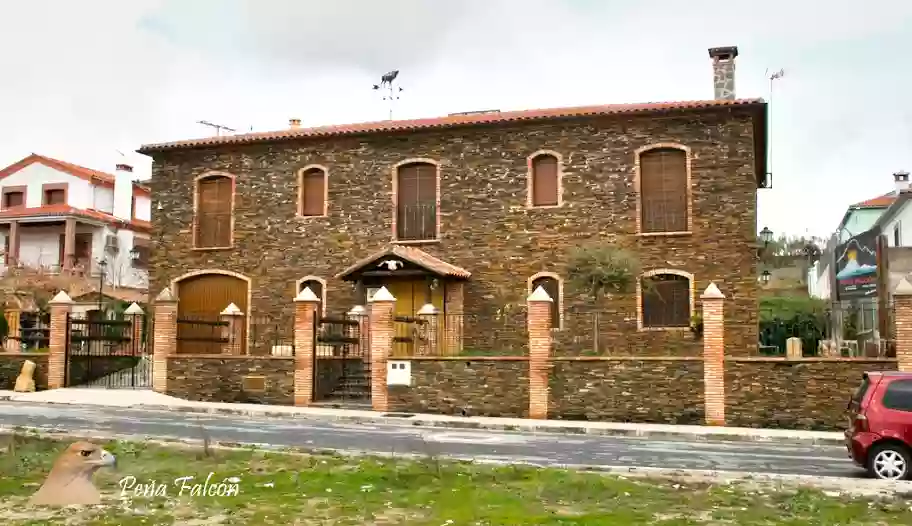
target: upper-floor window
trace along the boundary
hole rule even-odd
[[[150,243],[148,239],[135,237],[133,243],[134,243],[133,250],[135,251],[136,255],[133,261],[133,268],[143,269],[148,268],[150,261],[150,257],[151,253],[150,248]]]
[[[396,175],[397,180],[396,221],[396,239],[402,241],[436,240],[437,236],[437,165],[425,162],[413,162],[398,167]]]
[[[642,152],[639,156],[640,175],[639,189],[640,195],[641,229],[642,233],[688,232],[688,191],[687,156],[685,151],[677,148],[656,148]]]
[[[231,247],[232,241],[233,179],[226,175],[210,175],[197,180],[197,202],[195,232],[195,248],[222,248]]]
[[[25,192],[21,190],[4,189],[2,197],[2,204],[4,209],[20,207],[25,206]]]
[[[641,302],[642,326],[646,328],[666,328],[689,327],[691,322],[691,287],[690,278],[682,275],[666,273],[643,277],[641,285]]]
[[[531,195],[529,204],[534,207],[541,206],[555,206],[559,204],[559,190],[560,186],[559,161],[555,155],[543,153],[533,157],[530,163],[530,191]]]
[[[327,203],[326,197],[327,189],[327,179],[325,170],[318,167],[315,167],[303,170],[299,173],[299,198],[298,211],[300,216],[325,216]]]
[[[535,291],[540,285],[553,301],[550,305],[551,323],[551,328],[555,329],[559,329],[562,324],[561,308],[562,302],[561,294],[562,290],[562,285],[559,279],[550,275],[536,277],[532,280],[529,293]]]
[[[66,185],[48,184],[43,186],[43,198],[42,205],[60,205],[66,203]]]

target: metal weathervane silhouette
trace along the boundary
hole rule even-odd
[[[382,100],[389,102],[389,119],[392,120],[393,116],[393,109],[394,101],[399,100],[400,96],[397,94],[403,91],[403,88],[398,86],[393,86],[399,74],[399,70],[393,70],[381,76],[381,83],[372,85],[374,90],[388,89],[388,94],[383,95]]]

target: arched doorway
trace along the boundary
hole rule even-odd
[[[187,354],[221,354],[221,344],[211,341],[220,337],[222,328],[214,323],[220,321],[220,313],[231,303],[235,304],[244,314],[239,337],[242,344],[242,353],[246,353],[247,323],[249,316],[249,280],[239,275],[213,272],[206,272],[187,276],[174,281],[178,299],[177,352]]]

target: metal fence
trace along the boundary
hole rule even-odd
[[[294,319],[289,317],[283,317],[278,319],[270,317],[251,317],[249,325],[250,337],[248,354],[257,355],[290,356],[294,356],[295,352],[294,343]]]

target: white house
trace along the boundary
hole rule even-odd
[[[148,285],[149,237],[151,229],[151,204],[149,188],[135,181],[131,165],[118,164],[114,175],[39,155],[33,154],[0,171],[0,234],[4,249],[0,274],[13,264],[43,268],[49,271],[84,272],[103,280],[110,286],[145,289]]]

